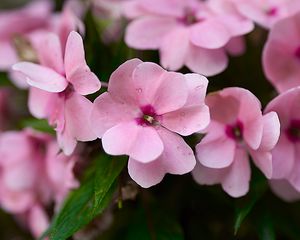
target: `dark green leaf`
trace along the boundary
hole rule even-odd
[[[102,154],[100,157],[96,159],[92,165],[88,170],[85,178],[82,182],[80,188],[72,192],[57,215],[54,219],[49,229],[45,235],[49,236],[50,239],[55,240],[64,240],[71,236],[86,225],[104,210],[108,205],[116,188],[116,179],[127,162],[122,158],[112,158]]]
[[[48,124],[47,120],[38,119],[32,118],[28,118],[30,119],[25,119],[21,121],[20,126],[21,124],[21,128],[32,128],[39,131],[49,133],[54,134],[55,132],[52,127]]]

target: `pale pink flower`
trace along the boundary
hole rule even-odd
[[[69,157],[59,154],[59,148],[57,144],[50,135],[39,133],[29,130],[25,130],[21,132],[10,131],[0,134],[0,206],[6,211],[12,214],[25,218],[25,224],[31,229],[34,236],[37,237],[48,227],[48,217],[44,209],[46,207],[53,202],[58,206],[69,191],[73,188],[78,187],[78,183],[73,174],[73,167],[78,157],[74,155]],[[14,149],[18,145],[18,152]]]
[[[89,116],[92,109],[92,102],[83,96],[96,92],[100,89],[100,82],[94,73],[92,73],[86,63],[82,38],[77,32],[70,32],[64,51],[57,35],[49,33],[44,39],[44,41],[40,41],[41,47],[39,52],[39,57],[41,65],[28,62],[21,62],[13,65],[13,70],[23,75],[26,79],[28,84],[31,86],[29,98],[29,108],[32,114],[38,118],[47,118],[50,124],[56,127],[58,141],[65,154],[70,155],[74,150],[78,141],[90,141],[96,139],[96,137],[91,130],[89,124]]]
[[[269,184],[271,189],[275,195],[287,202],[292,202],[300,200],[300,192],[295,189],[287,180],[283,179],[271,180],[270,179]]]
[[[268,29],[273,27],[276,22],[284,18],[291,16],[300,10],[300,2],[296,0],[239,0],[232,0],[236,5],[237,9],[246,17],[252,20],[261,26]]]
[[[14,10],[4,10],[0,11],[0,70],[3,71],[9,70],[12,64],[18,62],[19,56],[17,51],[15,47],[15,39],[21,36],[26,35],[36,30],[47,27],[48,20],[51,16],[51,11],[52,7],[49,0],[43,0],[41,1],[34,1],[22,8]]]
[[[300,34],[299,30],[300,24],[300,13],[293,16],[282,20],[275,24],[271,30],[267,41],[264,48],[263,55],[263,65],[265,74],[268,79],[275,87],[279,92],[283,92],[289,89],[300,85]]]
[[[298,87],[281,94],[269,103],[266,108],[266,112],[276,111],[279,117],[281,124],[281,134],[278,143],[272,151],[273,159],[273,173],[272,178],[277,179],[284,179],[288,180],[291,185],[298,191],[300,191],[300,144],[300,116],[299,112],[300,102],[300,87]]]
[[[108,92],[102,94],[95,100],[91,118],[92,127],[97,136],[102,139],[103,148],[109,155],[129,155],[128,171],[131,177],[142,187],[149,187],[160,182],[166,173],[177,174],[185,174],[194,168],[196,161],[192,150],[179,135],[187,136],[205,128],[209,122],[209,111],[204,102],[205,95],[208,82],[206,78],[197,74],[188,74],[184,75],[180,73],[168,72],[156,64],[148,62],[143,62],[138,59],[133,59],[120,66],[111,76],[108,87]]]
[[[260,102],[252,93],[242,88],[235,87],[224,89],[218,92],[212,93],[206,97],[206,102],[210,109],[211,115],[211,122],[206,131],[206,135],[196,147],[196,155],[199,161],[193,173],[194,178],[198,183],[211,185],[220,183],[225,192],[234,197],[239,197],[245,195],[248,191],[251,172],[248,154],[250,154],[256,166],[269,178],[272,176],[272,159],[271,150],[278,140],[280,131],[280,124],[276,113],[272,112],[262,115]]]
[[[223,71],[227,67],[228,61],[226,53],[226,45],[233,39],[241,36],[249,32],[253,29],[253,23],[249,20],[241,16],[230,2],[221,1],[175,0],[142,0],[135,4],[135,9],[129,8],[129,16],[136,16],[126,29],[125,42],[132,48],[144,50],[148,49],[159,50],[161,65],[170,70],[177,70],[185,65],[194,72],[200,73],[208,76],[217,74]],[[140,10],[140,14],[136,13]]]
[[[92,2],[92,6],[94,14],[99,20],[103,22],[105,26],[101,35],[102,40],[106,43],[108,43],[119,40],[120,39],[123,32],[124,23],[123,10],[123,4],[129,0],[93,0]]]

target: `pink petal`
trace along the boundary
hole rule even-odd
[[[211,117],[213,120],[223,124],[235,124],[237,120],[240,106],[240,102],[239,101],[235,96],[227,95],[222,94],[224,90],[223,91],[216,93],[210,93],[206,98],[206,102],[209,107]]]
[[[227,172],[228,168],[214,169],[216,168],[209,168],[202,165],[201,163],[197,162],[197,163],[192,173],[192,175],[195,181],[200,184],[203,185],[213,185],[221,183],[222,179],[223,179]]]
[[[233,163],[230,167],[227,174],[226,175],[222,180],[222,186],[225,192],[226,191],[230,196],[235,197],[239,197],[243,196],[248,192],[249,188],[249,183],[251,175],[251,170],[247,154],[243,149],[237,149],[235,155],[235,157]]]
[[[47,215],[44,209],[40,208],[42,207],[38,205],[35,205],[30,209],[28,219],[29,226],[32,233],[36,238],[38,238],[46,231],[49,226],[49,220]]]
[[[250,149],[250,154],[256,166],[263,172],[265,176],[269,179],[272,177],[273,166],[272,165],[272,155],[270,152],[264,151],[251,151]]]
[[[189,91],[189,95],[186,103],[185,106],[193,106],[201,104],[204,104],[207,90],[208,82],[207,78],[205,76],[198,74],[190,73],[192,74],[185,74],[185,76],[188,86]]]
[[[9,212],[17,214],[18,213],[22,213],[27,210],[31,207],[35,200],[35,198],[34,194],[30,191],[17,191],[17,192],[6,190],[8,189],[3,189],[3,192],[0,191],[1,195],[0,197],[1,203],[1,207],[5,210]]]
[[[183,138],[176,134],[167,130],[160,128],[158,132],[163,142],[164,146],[164,150],[162,154],[155,162],[160,161],[164,168],[166,173],[177,174],[182,175],[192,171],[196,164],[196,160],[194,154],[192,150],[189,146],[183,139]]]
[[[276,112],[269,112],[263,116],[263,134],[261,144],[259,148],[260,150],[264,150],[266,151],[271,150],[275,146],[278,141],[280,134],[280,122],[278,116]]]
[[[41,119],[46,118],[48,117],[50,113],[49,108],[52,102],[53,96],[54,98],[53,93],[50,93],[39,89],[34,87],[31,87],[29,91],[29,93],[28,106],[31,114],[35,117]]]
[[[195,167],[196,161],[192,149],[186,144],[182,138],[175,134],[162,129],[158,132],[164,144],[164,150],[161,156],[156,159],[156,160],[149,163],[142,163],[135,160],[131,158],[129,160],[128,167],[129,173],[133,180],[143,187],[147,188],[157,184],[161,181],[166,173],[177,174],[181,175],[189,172]]]
[[[142,163],[131,158],[129,158],[128,167],[128,172],[131,178],[138,184],[142,187],[144,188],[148,188],[161,182],[165,174],[165,170],[162,165],[160,161],[156,160],[149,163]]]
[[[190,44],[189,51],[187,55],[186,62],[186,66],[191,70],[196,73],[198,73],[202,74],[206,76],[210,76],[215,75],[224,71],[228,64],[228,59],[223,48],[217,49],[207,49],[195,46],[196,45]]]
[[[202,130],[207,127],[210,121],[209,108],[205,105],[199,105],[197,106],[191,106],[185,107],[179,110],[164,114],[161,121],[160,121],[162,125],[163,126],[170,130],[178,133],[184,136],[187,136],[199,131]]]
[[[157,15],[169,17],[181,17],[185,14],[184,10],[189,6],[188,2],[190,2],[188,0],[184,1],[180,0],[165,0],[163,1],[159,0],[145,0],[140,3],[142,9],[144,9],[147,13],[149,12],[154,15]]]
[[[129,105],[123,104],[113,99],[110,93],[103,93],[94,102],[92,111],[90,119],[92,129],[97,136],[101,138],[106,131],[119,123],[128,121],[135,118],[135,114],[134,109],[131,109]]]
[[[197,157],[201,164],[207,167],[214,168],[223,168],[227,167],[233,162],[236,149],[236,147],[235,142],[225,136],[224,137],[220,137],[213,140],[209,140],[207,141],[204,136],[204,139],[197,145],[196,146],[196,153]]]
[[[272,180],[269,182],[270,184],[271,189],[277,196],[281,198],[285,201],[290,202],[296,201],[300,199],[300,192],[299,192],[286,180],[282,179],[278,180]]]
[[[41,64],[42,65],[49,68],[53,69],[55,71],[60,74],[65,74],[63,60],[62,49],[59,37],[56,34],[52,33],[45,33],[47,34],[41,36],[39,40],[35,43],[34,47],[35,47],[38,54],[38,58]]]
[[[66,99],[65,106],[65,123],[66,121],[65,127],[70,133],[72,137],[79,141],[91,141],[97,138],[93,132],[90,125],[90,117],[93,105],[88,99],[74,92],[70,97]]]
[[[77,145],[77,141],[67,127],[63,132],[58,132],[58,130],[56,134],[57,138],[57,141],[59,145],[59,146],[62,150],[65,155],[69,156],[74,152]]]
[[[64,77],[51,69],[43,66],[32,63],[26,62],[22,62],[16,64],[12,67],[14,71],[16,71],[20,72],[25,75],[28,83],[30,85],[49,92],[61,92],[67,87],[68,83]]]
[[[149,104],[154,107],[157,114],[159,115],[176,110],[180,108],[186,103],[188,95],[188,89],[186,81],[184,75],[179,73],[171,72],[167,72],[157,65],[149,62],[145,62],[137,66],[133,73],[133,85],[134,89],[136,89],[140,105],[147,105]]]
[[[125,41],[128,46],[134,48],[143,50],[150,49],[158,49],[160,46],[163,39],[166,34],[176,27],[177,23],[175,19],[170,19],[170,18],[146,16],[147,17],[142,17],[134,21],[129,24],[126,30],[125,37]]]
[[[273,174],[272,178],[277,179],[285,178],[288,177],[294,167],[295,161],[296,159],[294,145],[288,140],[284,134],[282,134],[279,139],[278,143],[272,151],[273,167]]]
[[[230,33],[223,24],[216,19],[212,18],[196,24],[195,25],[191,27],[191,42],[195,45],[202,48],[211,49],[217,49],[225,46],[229,41],[231,37]]]
[[[299,158],[300,154],[300,149],[299,145],[297,145],[295,151],[295,157],[296,157],[294,165],[289,176],[288,175],[288,179],[291,185],[299,192],[300,192],[300,162],[298,158]]]
[[[5,71],[9,70],[11,66],[19,61],[19,59],[16,52],[14,47],[13,47],[9,41],[0,41],[0,69],[1,71]]]
[[[233,37],[235,38],[231,38],[229,42],[226,44],[225,48],[228,53],[232,56],[239,56],[245,53],[246,49],[246,43],[244,38],[242,37]]]
[[[293,55],[298,46],[294,46],[294,48],[292,44],[285,43],[283,44],[269,37],[269,39],[266,44],[263,51],[263,66],[265,74],[267,78],[276,88],[279,92],[283,92],[291,88],[299,85],[300,83],[298,76],[300,73],[298,66],[299,60]],[[285,39],[289,39],[286,36]],[[274,61],[275,58],[278,61]],[[300,42],[300,36],[299,39]]]
[[[244,129],[243,136],[246,143],[253,149],[258,149],[262,139],[263,129],[263,122],[262,118],[261,105],[258,99],[249,91],[245,89],[236,87],[232,87],[224,89],[221,94],[224,96],[233,96],[240,101],[240,104],[238,118],[244,125]],[[248,110],[251,109],[251,111]]]
[[[71,85],[73,86],[75,91],[82,95],[86,95],[91,94],[96,92],[100,89],[101,85],[100,81],[94,73],[90,70],[88,66],[83,66],[85,67],[78,67],[75,72],[68,76],[68,81],[73,84]]]
[[[138,65],[142,63],[142,61],[138,59],[132,59],[127,61],[121,65],[114,71],[110,77],[109,81],[108,92],[116,99],[118,99],[122,104],[122,102],[126,102],[131,104],[136,105],[136,90],[132,88],[132,74],[135,69]]]
[[[161,65],[165,68],[169,70],[177,70],[184,66],[186,56],[188,52],[189,46],[189,34],[188,29],[183,27],[182,28],[178,28],[174,29],[165,36],[160,46],[160,59]]]
[[[71,82],[75,90],[82,95],[85,95],[93,93],[99,90],[101,85],[96,75],[92,73],[86,63],[85,58],[83,43],[81,36],[76,32],[72,31],[69,35],[66,45],[65,56],[65,63],[66,75],[69,82]]]
[[[137,125],[137,123],[133,121],[129,122],[124,122],[117,125],[111,128],[103,134],[102,141],[103,147],[106,152],[111,155],[121,155],[125,154],[129,156],[137,161],[144,163],[150,162],[154,160],[162,154],[164,147],[162,141],[159,136],[155,129],[151,127],[145,127]]]

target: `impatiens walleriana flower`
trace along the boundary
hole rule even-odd
[[[246,17],[252,20],[261,26],[268,29],[272,27],[276,22],[284,18],[291,16],[300,10],[300,2],[296,0],[239,0],[232,0],[236,5],[237,9]]]
[[[29,108],[32,114],[38,118],[47,118],[50,124],[56,127],[58,141],[65,154],[69,155],[74,151],[77,141],[90,141],[96,139],[96,137],[89,127],[89,117],[92,107],[92,103],[84,96],[95,92],[100,89],[100,82],[94,73],[91,72],[85,61],[84,49],[82,39],[80,35],[73,31],[69,35],[64,52],[58,36],[50,33],[44,37],[44,41],[40,41],[40,50],[38,53],[41,65],[29,62],[21,62],[13,65],[13,70],[23,75],[26,79],[28,84],[31,86],[29,100]]]
[[[23,43],[22,47],[18,40],[20,37],[28,34],[38,29],[45,28],[51,15],[51,7],[50,1],[44,0],[39,1],[34,1],[21,9],[0,11],[0,70],[5,71],[9,69],[11,65],[17,62],[21,58],[25,55],[29,58],[31,57],[30,52],[23,49],[24,45]]]
[[[277,179],[286,179],[296,190],[300,192],[300,144],[300,116],[299,112],[300,102],[300,87],[296,87],[280,95],[274,99],[268,104],[266,108],[266,112],[275,111],[277,112],[281,123],[281,134],[278,143],[272,151],[273,161],[273,173],[272,178]]]
[[[196,161],[192,150],[179,135],[186,136],[204,129],[209,124],[209,108],[204,104],[204,99],[208,82],[206,78],[197,74],[183,74],[172,72],[168,72],[156,64],[148,62],[143,62],[138,59],[134,59],[124,63],[112,74],[109,81],[108,90],[95,100],[91,118],[92,127],[97,136],[102,139],[103,148],[110,155],[129,155],[128,171],[131,177],[142,187],[149,187],[160,182],[166,173],[177,174],[185,174],[194,168]]]
[[[295,189],[287,180],[283,179],[277,180],[279,179],[274,179],[270,181],[269,182],[270,187],[274,194],[281,198],[282,199],[287,202],[291,202],[296,201],[300,199],[300,192]]]
[[[249,32],[253,29],[253,23],[239,14],[230,1],[226,1],[170,0],[142,0],[134,3],[135,8],[124,8],[124,11],[128,11],[127,16],[136,16],[127,28],[125,36],[125,41],[130,47],[143,50],[150,49],[159,49],[160,53],[160,59],[162,66],[170,70],[177,70],[185,65],[194,72],[200,73],[209,76],[222,72],[227,66],[226,46],[231,40],[239,37]],[[243,50],[239,45],[235,52]],[[235,44],[231,45],[230,51]]]
[[[78,187],[78,183],[73,174],[72,169],[78,157],[74,155],[69,157],[62,154],[58,154],[59,148],[57,144],[50,135],[39,133],[27,129],[21,132],[10,131],[0,134],[0,206],[7,212],[14,214],[30,228],[34,236],[38,237],[45,231],[48,226],[48,217],[45,208],[54,202],[58,207],[71,188]],[[18,148],[16,152],[16,145]]]
[[[218,92],[212,93],[207,96],[206,102],[210,109],[211,115],[211,123],[205,131],[207,134],[203,139],[196,147],[196,155],[199,161],[193,173],[194,178],[198,183],[211,185],[220,183],[225,191],[230,195],[234,197],[239,197],[245,195],[248,191],[251,171],[248,154],[250,154],[256,166],[265,174],[267,178],[271,178],[272,174],[272,161],[271,150],[278,141],[280,130],[280,125],[278,117],[275,112],[271,112],[265,115],[262,115],[260,102],[252,93],[242,88],[235,87],[224,89]]]
[[[289,89],[300,85],[300,34],[299,30],[300,26],[300,13],[293,16],[282,20],[275,24],[271,30],[263,52],[263,65],[265,74],[268,79],[275,87],[279,92],[283,92]]]

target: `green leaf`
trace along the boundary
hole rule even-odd
[[[266,209],[264,212],[259,218],[257,222],[257,227],[259,238],[261,240],[274,240],[276,239],[275,235],[275,231],[272,220],[268,211]]]
[[[126,163],[126,160],[122,158],[112,158],[102,154],[99,158],[97,158],[88,170],[85,177],[82,182],[80,188],[72,192],[67,199],[59,213],[57,214],[48,230],[43,236],[48,236],[52,240],[64,240],[71,236],[91,221],[105,209],[109,205],[116,188],[116,180]]]
[[[238,201],[240,203],[238,207],[236,207],[236,216],[234,226],[234,235],[236,235],[242,223],[249,214],[254,207],[257,202],[263,195],[266,192],[267,188],[267,183],[264,177],[261,173],[257,172],[257,169],[255,169],[254,172],[255,173],[253,177],[252,182],[250,189],[251,189],[247,196]]]
[[[29,118],[21,121],[20,126],[22,128],[32,128],[39,131],[48,133],[53,134],[55,134],[55,132],[53,128],[48,124],[47,120],[41,119]]]
[[[137,212],[136,216],[133,220],[132,224],[129,227],[127,237],[124,239],[129,240],[154,240],[152,239],[159,240],[184,240],[183,232],[175,217],[164,213],[162,209],[158,210],[150,209],[152,210],[147,209],[147,210],[142,209]]]

